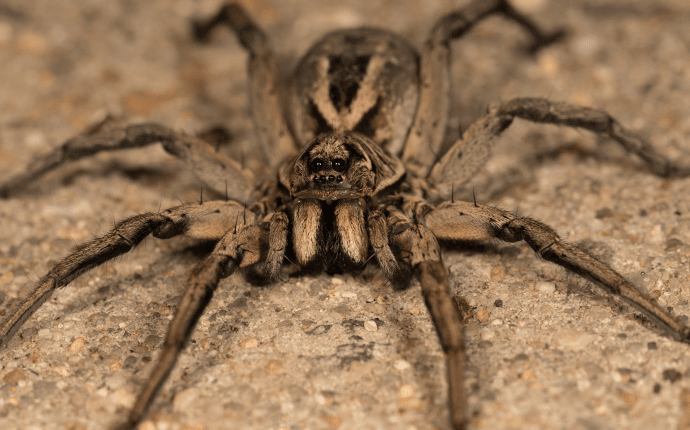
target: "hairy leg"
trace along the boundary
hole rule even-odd
[[[129,413],[127,421],[117,428],[124,429],[134,429],[145,416],[158,391],[174,366],[181,351],[187,342],[199,318],[210,301],[221,279],[229,276],[239,268],[245,268],[265,261],[271,245],[269,241],[277,234],[271,229],[267,229],[265,225],[252,224],[232,227],[219,242],[212,253],[196,265],[191,272],[188,282],[188,288],[170,325],[164,343],[164,347],[152,372]],[[282,215],[274,215],[274,219],[280,220]]]
[[[234,31],[242,44],[248,51],[249,55],[248,68],[250,84],[250,94],[252,114],[257,134],[265,157],[271,168],[275,168],[286,158],[295,154],[296,150],[295,144],[289,131],[281,107],[278,74],[274,56],[269,46],[267,38],[263,32],[252,20],[245,10],[238,4],[233,3],[223,6],[216,15],[205,21],[198,21],[194,23],[194,34],[198,40],[206,40],[213,29],[220,25],[226,25]]]
[[[182,234],[201,239],[220,239],[226,231],[231,229],[245,209],[240,203],[214,201],[199,205],[183,205],[157,213],[147,213],[131,217],[117,223],[111,231],[87,244],[81,246],[74,252],[59,263],[42,278],[34,290],[0,326],[0,346],[6,346],[12,337],[27,319],[48,299],[55,289],[65,286],[87,271],[132,250],[149,235],[159,238],[166,239]],[[250,220],[253,220],[253,213],[250,213]]]
[[[124,430],[134,429],[146,414],[158,391],[165,381],[174,366],[181,351],[186,344],[195,326],[206,307],[210,302],[220,280],[230,275],[236,270],[237,266],[230,257],[212,254],[203,260],[192,270],[188,283],[188,288],[171,322],[163,344],[163,349],[150,376],[128,415],[127,421],[116,428]]]
[[[70,139],[65,142],[49,154],[33,161],[24,172],[0,184],[0,198],[7,198],[17,194],[38,178],[52,170],[70,161],[75,161],[101,152],[144,147],[160,141],[166,151],[179,158],[210,188],[221,194],[225,193],[231,199],[245,202],[250,200],[255,188],[256,181],[252,172],[233,160],[216,151],[211,145],[200,139],[177,132],[159,124],[138,124],[125,127],[109,127],[105,125],[92,132],[88,132]]]
[[[264,273],[267,278],[272,281],[276,280],[280,277],[282,265],[287,247],[288,247],[289,221],[287,213],[281,211],[273,214],[270,221],[269,248],[264,269]]]
[[[446,129],[450,104],[450,42],[461,37],[482,20],[493,15],[501,15],[516,22],[532,35],[534,41],[530,49],[534,51],[559,39],[564,33],[558,32],[548,34],[541,30],[530,19],[516,11],[506,0],[476,0],[463,8],[440,19],[433,29],[421,52],[420,69],[421,90],[416,116],[402,155],[402,159],[408,171],[418,177],[425,177],[438,156]]]
[[[401,212],[390,207],[388,216],[389,238],[393,252],[398,256],[400,263],[405,265],[408,270],[413,271],[419,280],[426,305],[429,310],[446,357],[447,377],[449,388],[450,419],[454,430],[464,429],[466,424],[464,386],[464,374],[465,350],[463,329],[461,324],[462,318],[451,296],[447,273],[442,261],[440,248],[431,230],[425,226],[414,224]]]
[[[608,137],[620,143],[626,150],[639,156],[648,166],[653,173],[663,177],[684,177],[690,175],[690,163],[677,163],[660,153],[648,142],[637,134],[625,128],[605,111],[561,102],[553,102],[540,98],[515,98],[493,109],[473,123],[461,138],[433,167],[428,177],[431,199],[450,200],[453,188],[466,183],[489,159],[492,140],[510,126],[515,118],[525,119],[533,122],[554,124],[582,128]]]
[[[509,242],[525,241],[536,253],[546,260],[553,262],[593,282],[607,292],[622,299],[643,313],[677,340],[690,344],[690,329],[679,321],[663,308],[642,293],[610,267],[578,248],[562,240],[551,227],[533,219],[525,217],[518,217],[500,209],[468,202],[446,203],[440,205],[425,215],[423,223],[432,230],[436,237],[444,240],[467,241],[481,241],[489,239],[497,239]]]

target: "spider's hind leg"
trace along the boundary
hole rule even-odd
[[[422,49],[420,61],[420,95],[416,115],[402,154],[402,159],[408,172],[417,177],[425,177],[439,154],[445,133],[450,105],[451,84],[450,73],[450,42],[460,38],[480,22],[491,15],[501,15],[519,25],[532,36],[533,40],[530,51],[534,51],[556,41],[564,35],[563,31],[548,33],[539,28],[534,22],[514,9],[507,0],[476,0],[462,8],[441,18],[434,27],[429,38]]]
[[[605,111],[561,102],[554,102],[541,98],[515,98],[496,107],[473,123],[465,132],[462,137],[433,167],[428,178],[431,199],[447,200],[451,198],[453,185],[464,184],[488,161],[492,140],[509,127],[515,118],[525,119],[536,123],[545,123],[582,128],[615,140],[629,152],[636,154],[644,161],[652,172],[663,177],[685,177],[690,175],[690,164],[676,162],[661,154],[648,142],[639,135],[625,128]]]
[[[250,90],[251,109],[256,131],[263,153],[271,168],[276,168],[286,158],[296,153],[296,147],[288,128],[281,105],[280,94],[280,85],[275,58],[265,34],[253,21],[243,7],[235,3],[231,3],[222,7],[216,15],[206,20],[193,22],[193,35],[200,41],[206,41],[214,28],[221,25],[226,25],[235,32],[240,42],[249,52],[248,67]]]

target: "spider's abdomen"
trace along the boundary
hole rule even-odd
[[[291,95],[292,126],[298,141],[304,143],[321,134],[333,131],[353,131],[365,135],[393,154],[400,154],[416,110],[419,90],[418,67],[418,56],[413,47],[398,36],[380,29],[360,28],[333,32],[321,39],[304,57],[296,70]]]

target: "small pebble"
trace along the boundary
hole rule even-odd
[[[398,370],[405,370],[411,367],[410,363],[405,360],[396,360],[394,364],[394,368]]]
[[[346,315],[350,314],[351,310],[349,306],[345,304],[343,304],[334,308],[333,311],[334,311],[342,315]]]
[[[249,338],[242,340],[240,343],[240,347],[245,348],[254,348],[258,346],[258,340],[254,338]]]
[[[173,410],[176,412],[180,412],[184,411],[190,407],[190,406],[199,395],[197,389],[192,387],[181,391],[176,394],[173,399]]]
[[[414,392],[414,388],[412,385],[406,384],[400,387],[398,391],[398,397],[403,398],[408,398],[413,396]]]
[[[662,374],[663,380],[670,381],[671,383],[675,383],[676,382],[682,378],[682,374],[676,370],[674,369],[665,369]]]
[[[498,267],[492,270],[490,274],[490,279],[493,281],[501,282],[505,280],[506,276],[505,272],[502,268]]]
[[[120,387],[113,392],[110,396],[113,402],[116,406],[125,408],[129,409],[134,405],[136,398],[135,394],[128,391],[124,388]]]
[[[331,415],[324,415],[322,419],[326,422],[329,427],[333,428],[337,428],[341,426],[343,421],[343,418],[339,416]]]
[[[58,366],[53,368],[53,372],[58,375],[64,377],[66,377],[70,375],[69,369],[67,367],[63,366]]]
[[[556,288],[555,289],[555,285],[553,282],[549,282],[541,281],[543,282],[538,282],[536,286],[538,291],[539,291],[546,294],[551,294],[555,292]]]
[[[371,320],[364,322],[364,326],[365,330],[372,332],[376,332],[378,328],[376,322],[372,320]]]
[[[274,360],[269,360],[269,361],[264,368],[268,372],[273,374],[277,374],[281,372],[283,368],[283,364],[281,361],[273,359]]]
[[[630,393],[622,392],[618,394],[620,395],[619,396],[623,401],[625,403],[629,406],[633,406],[639,399],[639,396],[634,393]]]
[[[159,343],[162,339],[162,337],[154,335],[148,335],[144,341],[144,344],[152,348],[155,348]]]
[[[70,353],[71,352],[75,352],[83,350],[85,343],[85,339],[82,337],[78,337],[74,339],[69,348]]]
[[[126,384],[128,380],[126,376],[121,372],[117,372],[105,378],[105,383],[106,387],[110,390],[115,390],[121,387]]]
[[[476,314],[477,320],[483,323],[483,322],[487,322],[489,319],[489,314],[487,311],[483,310],[480,310],[476,312]]]
[[[26,373],[19,369],[16,369],[8,373],[3,377],[3,381],[7,384],[13,385],[17,385],[21,380],[26,380],[28,376],[27,375]]]

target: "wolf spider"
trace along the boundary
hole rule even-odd
[[[25,172],[0,185],[0,195],[6,197],[20,192],[31,181],[64,163],[103,151],[140,147],[159,142],[170,153],[182,159],[207,186],[226,195],[228,199],[181,205],[154,213],[143,213],[118,222],[110,232],[78,248],[41,279],[37,287],[0,326],[0,345],[6,346],[22,325],[58,287],[67,285],[81,274],[135,248],[148,235],[165,240],[180,235],[217,242],[213,251],[192,269],[185,294],[170,325],[160,357],[122,428],[134,428],[144,417],[221,280],[240,269],[255,278],[273,282],[285,271],[351,272],[361,270],[373,257],[390,284],[403,289],[416,275],[446,357],[451,425],[456,429],[466,428],[466,416],[463,389],[464,342],[461,321],[463,316],[452,298],[438,242],[524,241],[541,257],[564,267],[626,301],[679,341],[690,343],[690,330],[654,301],[644,295],[610,267],[560,238],[552,228],[538,221],[470,201],[455,200],[454,187],[466,183],[488,159],[492,139],[507,129],[515,118],[581,128],[606,136],[641,158],[655,174],[666,177],[690,176],[690,167],[677,165],[655,151],[644,139],[626,129],[604,111],[536,98],[518,98],[500,104],[475,121],[446,153],[437,159],[447,126],[450,95],[449,45],[486,17],[496,13],[516,22],[533,36],[535,50],[559,38],[559,33],[547,34],[503,0],[477,1],[437,21],[420,55],[403,39],[386,31],[369,28],[336,31],[324,37],[301,60],[294,77],[288,115],[283,112],[274,57],[265,36],[241,7],[233,3],[222,8],[214,18],[194,24],[196,38],[203,39],[218,25],[229,25],[249,53],[251,109],[262,152],[275,177],[260,178],[204,141],[157,124],[140,124],[118,129],[105,125],[65,142],[57,151],[32,163]]]

